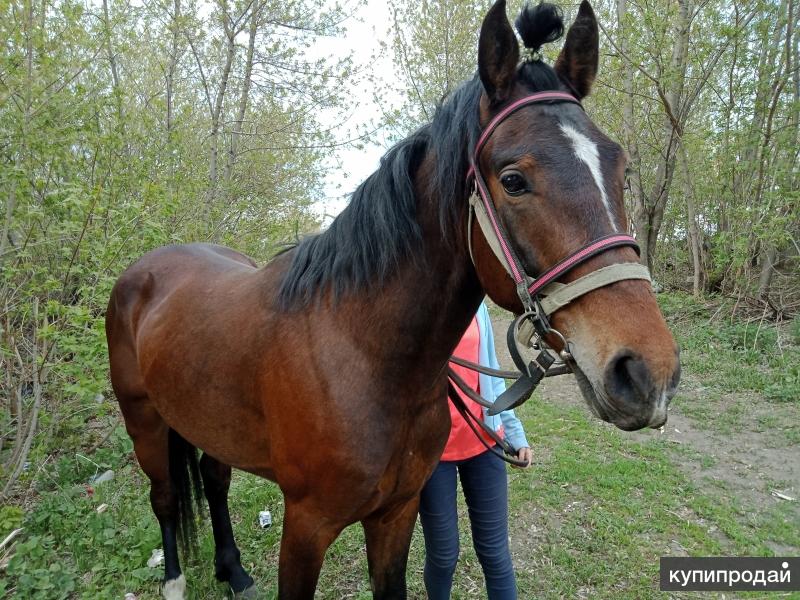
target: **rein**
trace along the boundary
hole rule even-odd
[[[494,370],[452,356],[449,361],[485,374],[516,380],[493,404],[485,400],[473,390],[448,366],[448,395],[456,408],[483,444],[506,462],[521,466],[525,464],[514,457],[517,451],[468,410],[455,387],[487,410],[487,414],[491,416],[520,405],[527,400],[544,377],[572,372],[567,363],[572,359],[568,342],[561,333],[551,327],[548,316],[578,298],[594,290],[619,281],[635,279],[651,281],[648,269],[639,263],[617,263],[597,269],[565,285],[556,281],[571,270],[595,256],[613,248],[628,246],[640,251],[634,238],[626,234],[611,234],[594,240],[567,256],[535,278],[526,272],[503,227],[479,165],[480,153],[492,134],[503,121],[523,107],[539,103],[574,103],[583,108],[579,100],[569,93],[551,91],[532,94],[512,103],[492,119],[482,133],[473,152],[467,178],[473,180],[473,190],[470,197],[467,238],[470,256],[474,263],[471,241],[473,219],[477,222],[490,248],[513,281],[524,310],[509,326],[507,341],[511,356],[519,372]],[[561,340],[562,349],[557,353],[563,362],[555,367],[556,356],[544,339],[548,334]],[[504,456],[486,442],[476,429],[478,424],[510,457]],[[534,348],[540,350],[535,359],[527,363],[520,348]]]

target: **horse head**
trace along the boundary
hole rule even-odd
[[[483,87],[479,111],[483,132],[473,156],[474,188],[491,201],[490,211],[509,253],[527,279],[524,287],[569,257],[583,257],[556,279],[564,285],[607,267],[625,265],[634,272],[638,257],[631,238],[627,236],[628,223],[623,196],[626,152],[594,124],[579,102],[589,94],[598,69],[599,41],[597,20],[588,1],[582,3],[554,67],[545,64],[539,53],[541,46],[562,36],[564,25],[557,7],[546,3],[524,8],[515,23],[527,50],[521,62],[518,41],[506,16],[505,0],[498,0],[486,16],[480,32],[478,73]],[[567,360],[575,373],[587,403],[599,417],[625,430],[662,426],[681,375],[677,347],[659,309],[650,282],[641,278],[612,278],[552,312],[548,323],[564,337],[548,334],[544,339],[557,350],[568,349]],[[501,265],[503,261],[477,226],[470,230],[473,260],[482,287],[496,303],[518,314],[529,309],[519,286]],[[588,254],[583,251],[599,240],[623,240],[622,244],[605,244],[600,252]]]

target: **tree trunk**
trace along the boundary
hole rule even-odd
[[[674,173],[677,151],[686,117],[683,113],[681,105],[685,81],[687,63],[690,22],[689,15],[690,11],[689,0],[678,0],[679,9],[674,29],[675,34],[668,76],[673,80],[666,85],[661,98],[664,109],[663,126],[663,145],[654,183],[648,196],[645,200],[645,210],[640,212],[637,227],[646,232],[642,245],[642,261],[652,272],[658,235],[662,222]]]
[[[763,168],[762,166],[765,121],[767,117],[770,95],[773,90],[776,77],[776,70],[781,68],[778,60],[781,36],[783,30],[782,21],[788,8],[788,0],[782,0],[777,10],[776,25],[769,38],[759,40],[762,49],[759,55],[755,76],[757,77],[752,117],[746,135],[746,142],[741,150],[741,159],[735,163],[733,182],[734,198],[738,206],[755,205],[755,197],[760,196],[758,171]],[[744,231],[740,234],[747,236],[752,232]],[[733,254],[732,247],[729,252]]]
[[[27,139],[32,112],[33,92],[33,67],[34,11],[33,0],[26,0],[25,5],[26,49],[26,75],[20,146],[14,156],[15,172],[20,174],[27,149]],[[0,264],[4,261],[9,245],[13,245],[11,241],[12,231],[12,225],[17,199],[17,183],[13,177],[9,187],[6,205],[6,213],[0,240]]]
[[[623,105],[623,122],[624,142],[628,152],[629,159],[627,176],[633,208],[634,221],[639,218],[644,208],[641,177],[641,161],[636,130],[634,112],[634,85],[633,66],[623,58],[623,66],[624,70],[623,83],[624,96]],[[627,10],[627,0],[617,0],[618,35],[621,53],[625,58],[629,53],[628,35],[625,25]]]
[[[766,301],[769,295],[771,285],[775,266],[778,255],[777,251],[774,246],[770,246],[761,252],[760,262],[761,264],[757,296],[759,300]]]
[[[167,184],[171,203],[174,202],[177,195],[176,182],[175,177],[178,158],[174,153],[174,126],[175,76],[180,58],[179,44],[181,23],[181,0],[173,0],[173,12],[170,25],[172,37],[166,74],[166,111],[165,134],[166,161],[168,165],[168,179]]]
[[[697,297],[701,296],[705,288],[705,281],[707,280],[704,268],[702,234],[697,223],[697,217],[694,196],[694,192],[691,183],[691,175],[689,170],[687,153],[685,147],[681,143],[681,163],[683,179],[683,187],[687,208],[688,231],[693,264],[693,295]]]
[[[122,132],[124,128],[122,98],[122,93],[116,57],[111,32],[111,27],[108,4],[108,0],[103,0],[102,4],[104,23],[103,21],[105,43],[107,56],[109,62],[112,78],[112,89],[115,100],[117,111],[118,126]]]
[[[224,174],[224,178],[227,186],[230,182],[237,155],[238,143],[243,127],[249,100],[251,86],[255,43],[258,27],[258,21],[260,10],[259,1],[255,0],[251,9],[252,13],[250,23],[245,69],[238,109],[237,117],[233,124],[233,127]]]
[[[226,40],[226,49],[225,60],[211,118],[209,173],[209,187],[207,195],[205,211],[205,221],[209,232],[213,229],[211,221],[212,217],[212,209],[216,196],[218,181],[219,134],[221,126],[222,110],[229,80],[230,73],[235,53],[235,37],[237,32],[234,30],[232,20],[227,10],[227,3],[223,3],[221,7],[223,11],[223,24]]]
[[[791,70],[792,51],[793,15],[793,0],[785,0],[782,6],[786,11],[784,59],[778,66],[770,89],[771,93],[762,140],[758,152],[758,167],[755,181],[756,188],[752,199],[755,206],[762,207],[767,173],[772,158],[770,145],[773,136],[775,116],[778,108],[779,101],[785,86],[789,81],[789,74]],[[760,243],[760,263],[759,283],[757,297],[762,300],[766,299],[769,293],[774,267],[778,254],[773,241],[753,239],[753,244]],[[780,16],[785,13],[781,12],[776,27],[776,37],[780,40],[780,33],[783,29]],[[771,210],[771,202],[767,202],[763,209],[765,217]]]
[[[173,11],[171,27],[172,31],[172,41],[166,77],[166,140],[168,148],[172,142],[172,136],[174,116],[174,79],[179,57],[179,49],[178,44],[180,28],[181,10],[181,5],[180,0],[173,0]]]

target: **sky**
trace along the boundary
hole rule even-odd
[[[375,75],[388,82],[394,80],[394,67],[391,50],[381,52],[380,41],[388,42],[390,23],[389,11],[385,1],[367,0],[364,4],[351,9],[354,16],[346,21],[347,34],[338,38],[328,37],[320,38],[315,46],[308,49],[311,55],[343,57],[352,51],[355,67],[359,70],[369,70]],[[339,164],[341,168],[332,169],[326,180],[324,191],[324,200],[318,203],[316,208],[323,221],[323,226],[327,226],[334,217],[346,207],[349,194],[378,167],[380,159],[390,144],[385,132],[375,131],[372,143],[360,149],[349,146],[341,146],[331,150],[333,162]],[[368,88],[354,89],[350,119],[336,136],[341,140],[351,139],[352,132],[355,128],[381,123],[382,107],[376,104]],[[321,115],[322,124],[331,124],[339,115]],[[396,93],[392,98],[399,103],[401,99]]]

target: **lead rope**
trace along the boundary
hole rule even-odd
[[[454,386],[452,380],[448,380],[448,395],[451,401],[462,417],[485,448],[503,461],[515,466],[526,467],[530,462],[521,460],[516,457],[518,450],[511,445],[508,441],[498,435],[480,419],[473,414],[467,407]],[[498,445],[504,450],[500,453],[496,448],[489,445],[479,431],[476,424]]]
[[[450,362],[474,371],[495,377],[515,380],[515,382],[493,402],[487,400],[469,386],[452,368],[448,366],[448,395],[454,406],[484,447],[504,461],[515,466],[527,466],[527,462],[516,459],[518,450],[489,427],[485,422],[474,415],[465,404],[457,389],[480,406],[487,409],[487,415],[494,415],[519,405],[526,401],[543,377],[555,376],[572,372],[568,365],[564,364],[551,369],[552,361],[543,360],[542,356],[553,356],[543,348],[537,360],[526,366],[516,343],[519,336],[519,323],[522,317],[517,317],[510,326],[508,334],[509,340],[513,335],[514,343],[509,342],[512,357],[518,368],[522,367],[519,372],[494,369],[454,356],[450,356]],[[489,445],[479,431],[477,426],[504,451],[500,453],[496,448]],[[533,338],[532,333],[527,340]],[[534,371],[534,363],[537,367]]]

